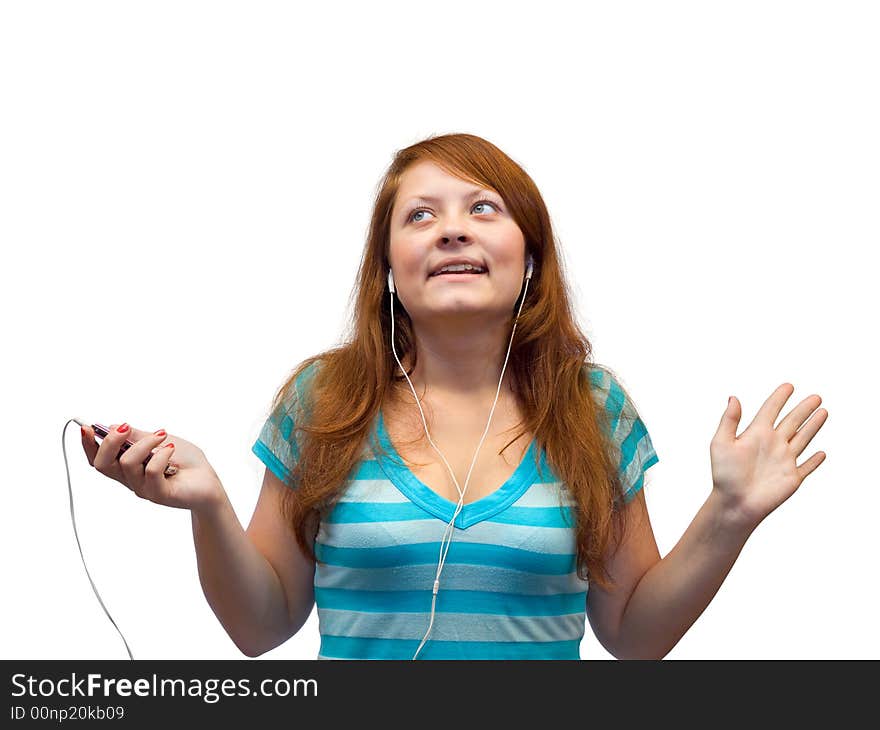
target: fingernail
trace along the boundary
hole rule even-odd
[[[172,442],[171,442],[167,444],[162,448],[172,448],[174,447],[174,443]]]
[[[117,432],[123,433],[129,430],[130,426],[126,423],[124,423],[117,427]]]
[[[163,429],[161,429],[154,432],[154,435],[163,437],[166,435],[166,431]]]

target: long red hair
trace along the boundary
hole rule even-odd
[[[430,137],[397,151],[379,186],[356,283],[353,328],[342,345],[302,361],[277,391],[272,408],[291,403],[298,397],[294,383],[309,366],[316,364],[308,389],[308,400],[294,426],[299,455],[290,476],[281,510],[302,549],[315,561],[310,542],[317,518],[326,515],[361,457],[378,409],[397,392],[396,383],[404,379],[391,348],[391,314],[387,282],[390,216],[402,175],[415,162],[432,161],[455,176],[498,192],[522,232],[535,268],[516,327],[507,367],[523,418],[521,431],[512,437],[505,449],[527,430],[536,437],[536,458],[543,448],[549,467],[574,497],[578,576],[606,589],[611,585],[603,560],[609,545],[618,545],[625,528],[617,457],[610,448],[609,425],[603,408],[594,400],[587,368],[611,370],[592,362],[592,346],[575,322],[547,208],[536,185],[522,167],[491,143],[475,135],[461,133]],[[394,306],[396,351],[402,362],[408,354],[414,368],[417,356],[411,320],[398,299]],[[511,329],[520,303],[518,299],[510,320]]]

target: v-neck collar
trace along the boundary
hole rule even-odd
[[[385,454],[374,449],[376,461],[392,483],[413,503],[447,523],[451,520],[458,504],[439,495],[415,476],[397,452],[385,428],[383,414],[380,407],[374,432]],[[513,474],[495,491],[473,502],[464,504],[455,521],[455,528],[464,529],[497,514],[518,500],[535,481],[538,471],[535,462],[536,441],[533,437],[524,456]]]

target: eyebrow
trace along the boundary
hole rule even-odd
[[[470,191],[461,198],[466,201],[482,195],[488,194],[497,195],[494,191],[483,188]],[[410,198],[406,203],[421,201],[434,203],[439,202],[440,199],[436,197],[427,195],[417,195]]]

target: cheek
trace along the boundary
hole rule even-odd
[[[506,269],[515,270],[521,263],[525,255],[525,239],[516,224],[512,224],[502,232],[486,244],[487,255],[490,261],[495,261],[496,265]]]
[[[417,243],[406,239],[405,237],[395,237],[392,241],[389,251],[389,260],[394,271],[403,277],[411,276],[422,264],[422,256],[420,252],[420,248]]]
[[[422,291],[428,282],[427,277],[428,259],[415,252],[400,253],[392,262],[395,281],[400,281],[402,286],[417,296]]]

